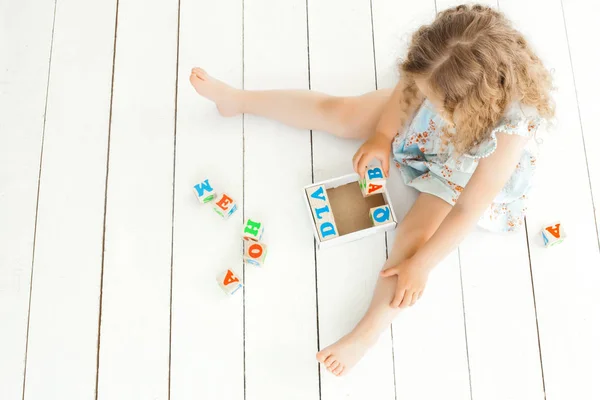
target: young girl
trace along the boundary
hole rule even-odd
[[[397,240],[380,276],[368,311],[353,330],[337,342],[318,352],[316,359],[335,375],[345,374],[358,362],[402,308],[414,305],[422,296],[430,271],[455,248],[476,224],[493,231],[513,231],[523,224],[527,196],[536,162],[535,132],[542,121],[553,116],[553,107],[550,96],[551,82],[549,74],[520,33],[514,30],[502,14],[484,6],[460,6],[439,13],[433,23],[422,27],[414,34],[405,59],[400,66],[401,80],[393,90],[381,90],[356,97],[335,97],[311,91],[248,91],[235,89],[211,77],[199,68],[193,69],[189,80],[199,94],[215,102],[220,113],[224,116],[248,113],[274,119],[295,127],[329,132],[342,138],[366,139],[353,158],[354,169],[362,176],[368,163],[378,158],[387,176],[391,154],[406,183],[422,192],[398,228]]]

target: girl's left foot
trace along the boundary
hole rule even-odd
[[[241,91],[234,88],[211,76],[204,70],[200,68],[193,68],[189,79],[198,94],[214,102],[220,114],[225,117],[231,117],[241,113]]]
[[[337,376],[341,376],[347,374],[350,369],[360,361],[365,354],[370,348],[374,344],[375,340],[357,333],[351,332],[336,342],[317,353],[317,360],[332,373]]]

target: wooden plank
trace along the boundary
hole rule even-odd
[[[198,66],[235,87],[242,87],[242,2],[238,0],[207,2],[181,0],[180,46],[177,121],[177,149],[175,195],[175,223],[174,227],[171,386],[171,400],[194,398],[213,399],[242,399],[244,395],[243,293],[236,293],[233,298],[227,298],[216,282],[217,273],[231,267],[242,277],[242,242],[241,238],[242,210],[238,210],[228,221],[222,221],[209,205],[200,205],[194,196],[192,187],[202,179],[210,178],[217,190],[226,191],[237,201],[240,208],[243,204],[243,158],[242,117],[224,118],[219,115],[213,103],[203,99],[195,92],[188,79],[192,67]],[[204,11],[210,6],[210,14]]]
[[[533,196],[527,223],[533,275],[545,385],[547,399],[578,398],[598,398],[597,374],[600,357],[600,319],[597,311],[600,304],[600,294],[597,289],[600,284],[600,261],[589,181],[587,171],[568,47],[560,1],[501,1],[500,7],[528,37],[547,67],[553,70],[554,84],[557,90],[554,96],[557,104],[557,121],[550,134],[546,136],[543,147],[543,157],[537,178],[537,189]],[[566,242],[552,249],[543,249],[539,232],[543,226],[556,220],[562,221],[569,236]],[[569,153],[569,169],[557,162]],[[539,11],[543,6],[545,18],[539,18]]]
[[[56,22],[49,87],[42,171],[41,177],[34,272],[32,291],[25,397],[29,399],[56,398],[94,399],[96,384],[98,322],[107,149],[115,23],[115,4],[111,2],[88,4],[73,0],[59,2],[56,11]]]
[[[0,398],[8,400],[21,399],[23,388],[32,261],[41,148],[43,135],[48,73],[51,48],[54,8],[53,2],[22,1],[18,2],[2,0],[0,4],[0,14],[2,18],[2,33],[0,37],[0,123],[0,338]]]
[[[513,398],[517,392],[520,399],[540,399],[544,396],[534,303],[532,289],[526,233],[524,229],[519,232],[507,235],[490,234],[477,229],[467,237],[460,246],[460,261],[462,274],[472,391],[474,398]],[[437,0],[439,10],[463,4],[459,1]],[[497,9],[497,0],[489,0],[483,3]],[[510,287],[510,296],[506,294],[507,287]],[[515,364],[514,359],[520,359],[519,363]],[[512,382],[508,387],[504,382]]]
[[[400,314],[393,324],[396,384],[397,399],[469,398],[469,373],[465,337],[462,296],[458,254],[455,250],[431,274],[424,297],[412,308]],[[406,52],[412,34],[419,26],[432,20],[435,13],[433,1],[417,3],[407,1],[373,0],[374,38],[378,81],[379,87],[393,87],[398,80],[397,64]],[[415,192],[404,185],[398,171],[394,168],[388,184],[398,218],[402,218],[414,201]],[[392,233],[388,238],[389,252],[396,237]],[[430,381],[435,381],[437,385],[430,385]]]
[[[119,4],[115,71],[107,197],[106,238],[101,323],[98,399],[118,399],[141,398],[164,399],[168,398],[170,310],[170,275],[171,267],[174,134],[174,119],[178,7],[177,1],[147,3],[140,0],[121,0]]]
[[[310,136],[309,131],[292,129],[264,119],[245,116],[245,217],[263,221],[266,227],[264,239],[269,249],[264,270],[258,270],[252,266],[246,266],[246,327],[245,331],[247,399],[254,400],[282,397],[301,400],[319,399],[319,376],[315,356],[317,349],[314,242],[301,188],[310,183],[312,174]],[[244,3],[244,79],[246,89],[281,89],[290,88],[308,89],[308,70],[306,4],[305,0],[286,1],[262,0]],[[294,360],[290,368],[281,368]]]
[[[366,0],[308,1],[308,11],[311,89],[335,95],[358,95],[375,89],[373,51],[370,2]],[[363,315],[369,304],[379,272],[385,260],[385,238],[382,233],[359,241],[317,252],[317,277],[319,316],[320,347],[324,348],[340,338],[351,330]],[[350,373],[340,377],[333,376],[325,368],[321,368],[322,388],[322,399],[361,399],[365,398],[394,399],[394,388],[391,335],[386,332],[365,357]],[[313,132],[313,165],[315,182],[352,172],[351,158],[361,143],[357,141],[342,140],[323,132]]]
[[[600,11],[600,2],[588,2],[580,0],[572,0],[563,3],[565,21],[577,94],[580,119],[587,152],[586,160],[589,171],[590,182],[594,204],[596,229],[600,238],[600,158],[594,156],[594,149],[600,148],[600,136],[596,134],[595,121],[596,112],[600,107],[600,98],[596,95],[600,89],[600,81],[597,76],[597,71],[593,68],[594,62],[600,59],[600,49],[594,46],[590,47],[586,44],[589,39],[589,28],[595,24],[594,13]]]

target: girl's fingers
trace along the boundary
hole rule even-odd
[[[380,273],[382,277],[389,277],[397,274],[396,269],[394,268],[389,268],[384,270]]]
[[[401,308],[405,308],[409,306],[412,300],[412,298],[413,292],[409,290],[406,290],[404,297],[400,305],[398,306]]]
[[[404,297],[405,297],[405,292],[406,292],[403,288],[402,290],[398,290],[397,289],[396,294],[391,304],[392,307],[394,308],[398,308],[402,302]]]
[[[371,161],[373,157],[370,153],[365,153],[361,158],[358,164],[358,172],[362,180],[363,177],[364,179],[364,175],[369,162]]]
[[[421,290],[418,294],[417,300],[420,299],[423,294],[423,291],[425,290]]]
[[[390,177],[389,176],[389,171],[390,165],[389,156],[385,157],[383,157],[379,159],[381,163],[382,167],[384,173],[386,178]]]
[[[358,172],[357,166],[358,168],[358,163],[363,154],[363,153],[362,149],[359,149],[354,156],[352,160],[353,164],[353,169],[354,167],[355,172]]]
[[[410,302],[409,306],[413,306],[417,301],[419,297],[419,293],[415,292],[416,293],[413,293],[411,302]]]

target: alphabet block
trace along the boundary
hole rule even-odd
[[[263,235],[264,231],[264,225],[260,222],[254,221],[250,219],[247,219],[243,230],[243,240],[249,240],[260,241]]]
[[[564,241],[566,234],[563,228],[561,223],[557,223],[546,227],[541,232],[545,247],[550,247],[560,243]]]
[[[373,222],[374,226],[376,226],[388,223],[392,221],[392,216],[390,208],[388,205],[383,205],[385,206],[375,207],[370,209],[370,217]]]
[[[306,189],[307,194],[318,233],[321,240],[322,241],[328,240],[339,236],[331,206],[324,185],[318,185]]]
[[[225,194],[221,194],[215,198],[213,208],[219,215],[225,219],[228,219],[237,209],[237,204],[232,198]]]
[[[364,178],[359,180],[359,185],[364,198],[378,193],[382,193],[385,191],[385,187],[386,181],[382,168],[378,167],[367,167],[365,173]]]
[[[219,285],[228,295],[232,295],[236,292],[243,287],[243,285],[240,280],[233,271],[229,269],[222,273],[218,276],[217,281]]]
[[[195,192],[196,196],[201,204],[204,204],[214,200],[216,195],[214,190],[211,185],[208,179],[206,179],[193,187]]]
[[[267,248],[265,244],[257,241],[251,240],[244,240],[244,255],[243,259],[247,264],[251,264],[259,267],[263,266],[267,253]]]

